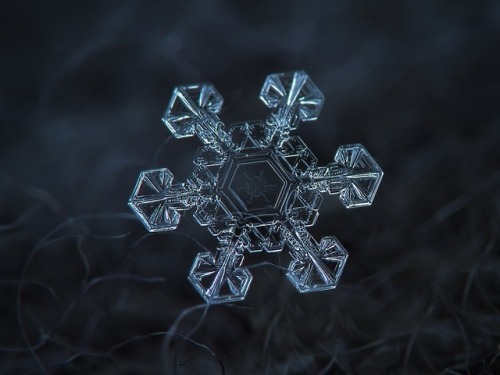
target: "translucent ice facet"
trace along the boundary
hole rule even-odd
[[[172,230],[176,229],[180,219],[179,210],[191,207],[197,195],[188,188],[182,184],[172,187],[173,176],[169,170],[165,168],[151,170],[141,172],[132,196],[129,201],[129,205],[139,217],[148,230],[152,232]]]
[[[268,107],[274,109],[266,122],[268,129],[266,130],[267,142],[273,144],[280,145],[288,139],[290,131],[296,129],[300,121],[312,121],[316,120],[321,110],[324,99],[321,93],[305,72],[294,72],[275,74],[268,76],[261,91],[260,98]]]
[[[196,165],[205,167],[218,166],[224,162],[227,155],[224,153],[222,153],[218,150],[208,146],[204,146],[199,148],[194,160],[194,162]]]
[[[347,187],[341,192],[340,199],[347,208],[371,205],[375,196],[382,178],[383,174],[382,170],[363,146],[358,144],[340,147],[335,156],[335,161],[342,164],[347,168],[348,172],[346,176],[347,180]]]
[[[362,145],[358,144],[346,145],[339,148],[334,158],[335,162],[324,167],[314,168],[306,171],[305,175],[310,181],[304,185],[306,188],[331,194],[340,194],[340,199],[346,208],[360,207],[371,205],[376,194],[379,185],[383,176],[382,170]]]
[[[243,300],[245,297],[251,282],[252,276],[248,270],[229,264],[229,261],[224,260],[220,263],[210,252],[205,252],[197,255],[190,272],[189,279],[194,286],[207,303],[211,304],[232,302]],[[236,259],[232,260],[235,264],[239,261],[241,264],[242,255],[233,255]],[[232,254],[227,254],[226,257],[232,256]]]
[[[254,121],[250,122],[246,122],[241,124],[233,124],[230,128],[229,133],[232,139],[236,151],[239,152],[243,149],[253,148],[251,147],[261,148],[265,147],[267,142],[266,135],[265,125],[260,121]]]
[[[294,115],[298,117],[298,120],[305,121],[313,121],[317,119],[321,110],[324,100],[322,93],[311,80],[305,72],[299,71],[297,72],[274,74],[268,76],[261,91],[260,98],[269,108],[283,108],[283,114],[286,110],[296,112]]]
[[[286,204],[290,196],[296,188],[298,181],[292,174],[291,170],[281,157],[273,154],[268,149],[264,152],[259,149],[242,149],[240,153],[230,157],[225,165],[221,167],[218,191],[222,201],[241,223],[247,225],[251,224],[256,225],[270,224],[284,215]]]
[[[308,169],[313,168],[317,165],[317,159],[310,149],[308,148],[300,137],[294,136],[295,137],[290,137],[287,141],[283,143],[280,151],[285,159],[296,174],[301,174]]]
[[[311,247],[307,247],[294,253],[295,258],[290,264],[288,269],[287,276],[292,283],[297,289],[301,293],[332,289],[336,287],[342,273],[348,254],[335,237],[326,237],[317,245],[313,243]]]
[[[223,98],[211,84],[205,83],[205,84],[186,86],[180,86],[175,89],[170,102],[166,110],[162,120],[176,138],[190,137],[196,134],[204,143],[213,147],[230,147],[230,140],[224,129],[224,125],[220,121],[216,114],[219,113],[223,103]]]
[[[362,145],[357,144],[339,147],[332,164],[317,167],[317,159],[300,137],[288,135],[302,121],[312,121],[318,118],[323,102],[323,95],[306,74],[301,71],[268,75],[261,92],[260,97],[268,107],[274,109],[266,121],[247,121],[226,127],[217,116],[222,106],[222,97],[211,84],[205,84],[176,87],[162,120],[177,139],[197,135],[204,145],[199,148],[194,159],[195,168],[191,176],[183,183],[172,184],[173,176],[167,168],[142,171],[128,203],[150,232],[175,230],[184,211],[194,207],[193,219],[199,224],[206,227],[219,241],[216,253],[205,252],[197,254],[189,275],[189,280],[207,303],[222,303],[243,300],[246,295],[252,279],[250,272],[242,266],[244,252],[278,252],[287,246],[293,259],[288,268],[287,277],[300,292],[311,292],[336,288],[347,258],[347,253],[335,237],[324,237],[318,244],[306,229],[316,222],[322,198],[321,193],[338,194],[342,203],[348,208],[366,206],[372,203],[383,174],[380,168]]]
[[[196,126],[200,121],[207,120],[203,117],[208,117],[207,113],[215,115],[220,112],[223,102],[222,97],[211,84],[200,84],[202,85],[181,86],[176,88],[169,104],[163,118],[165,124],[176,138],[180,138],[194,135]]]

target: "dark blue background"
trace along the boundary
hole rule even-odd
[[[115,374],[219,374],[301,374],[487,374],[500,372],[499,218],[500,214],[500,4],[495,1],[281,1],[267,2],[245,1],[92,1],[78,2],[3,1],[0,7],[0,272],[0,373]],[[226,99],[221,118],[227,122],[263,118],[269,113],[257,97],[266,74],[300,69],[307,71],[327,99],[318,122],[303,124],[298,131],[323,164],[330,162],[339,144],[362,142],[386,172],[373,207],[346,211],[334,197],[325,197],[317,225],[310,230],[316,238],[335,234],[351,254],[339,287],[335,291],[299,296],[276,264],[287,265],[287,255],[248,254],[246,264],[268,263],[252,269],[255,278],[246,301],[234,305],[186,310],[203,302],[185,278],[193,258],[204,246],[213,251],[217,242],[187,214],[176,232],[149,236],[125,205],[140,171],[158,166],[168,167],[180,182],[190,174],[198,139],[164,141],[171,135],[160,120],[175,85],[211,81]]]

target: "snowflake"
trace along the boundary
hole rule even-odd
[[[193,217],[200,225],[205,226],[219,241],[216,254],[205,252],[197,254],[188,278],[207,303],[213,304],[244,300],[253,276],[242,265],[244,251],[255,252],[279,252],[286,246],[293,257],[286,275],[299,292],[309,292],[333,289],[337,285],[348,255],[337,239],[331,236],[325,237],[318,242],[310,235],[306,228],[315,224],[322,199],[321,193],[338,194],[343,205],[348,208],[367,206],[371,204],[383,175],[382,171],[362,145],[358,144],[340,146],[332,163],[322,167],[317,167],[317,159],[300,137],[289,135],[301,121],[315,121],[319,114],[325,98],[305,72],[298,72],[268,75],[259,97],[272,111],[266,121],[247,121],[226,127],[217,116],[223,104],[223,98],[210,83],[176,87],[162,120],[176,138],[190,137],[196,134],[204,144],[198,150],[194,159],[195,169],[186,182],[173,184],[173,174],[166,168],[148,170],[141,173],[128,203],[150,232],[175,230],[180,220],[182,211],[194,209]]]

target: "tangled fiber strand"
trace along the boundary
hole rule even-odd
[[[500,373],[500,168],[500,69],[500,7],[496,1],[446,3],[433,1],[376,3],[370,1],[321,3],[198,1],[141,3],[134,0],[77,3],[24,1],[5,4],[0,15],[0,123],[0,333],[0,374],[292,374],[379,375],[396,374],[483,375]],[[334,197],[324,197],[318,222],[310,229],[315,239],[334,234],[351,254],[339,286],[335,291],[300,295],[284,276],[290,260],[288,254],[245,254],[245,263],[255,277],[246,300],[240,304],[206,307],[185,277],[197,252],[214,250],[217,242],[186,213],[175,233],[149,234],[125,207],[139,171],[160,166],[168,167],[180,182],[192,172],[194,155],[200,144],[196,139],[173,139],[159,120],[175,85],[211,81],[227,100],[222,116],[227,123],[243,118],[264,118],[267,110],[256,100],[264,77],[269,73],[305,69],[327,98],[316,125],[302,124],[296,132],[314,149],[321,165],[332,162],[332,146],[362,142],[386,172],[374,205],[369,209],[345,211]]]

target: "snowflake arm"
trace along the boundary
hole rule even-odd
[[[166,111],[162,120],[176,138],[190,137],[196,134],[204,144],[208,145],[220,151],[225,151],[232,146],[231,140],[224,129],[224,125],[217,115],[221,110],[223,103],[223,98],[211,84],[206,83],[194,85],[176,87]]]
[[[150,232],[175,230],[180,220],[180,211],[189,209],[198,203],[202,197],[200,193],[201,189],[194,185],[184,183],[172,185],[173,175],[167,168],[161,168],[141,172],[133,192],[132,196],[129,201],[129,205]]]
[[[305,72],[301,71],[296,72],[273,74],[268,76],[262,88],[260,95],[260,99],[270,108],[274,109],[266,121],[268,138],[268,142],[273,142],[273,138],[276,137],[275,143],[281,145],[283,141],[287,140],[290,132],[296,129],[300,121],[313,121],[317,119],[322,107],[324,101],[324,97],[320,91]]]
[[[346,208],[353,208],[371,205],[374,199],[383,175],[382,170],[366,150],[361,144],[354,144],[341,146],[334,157],[334,162],[324,167],[320,167],[307,170],[303,175],[304,179],[309,181],[304,184],[304,188],[315,190],[332,194],[340,194],[340,200]]]
[[[312,237],[303,225],[291,221],[282,227],[282,233],[289,247],[293,259],[289,266],[286,275],[299,292],[304,293],[332,289],[336,287],[344,267],[348,254],[336,238],[331,236],[325,237],[318,243]]]

